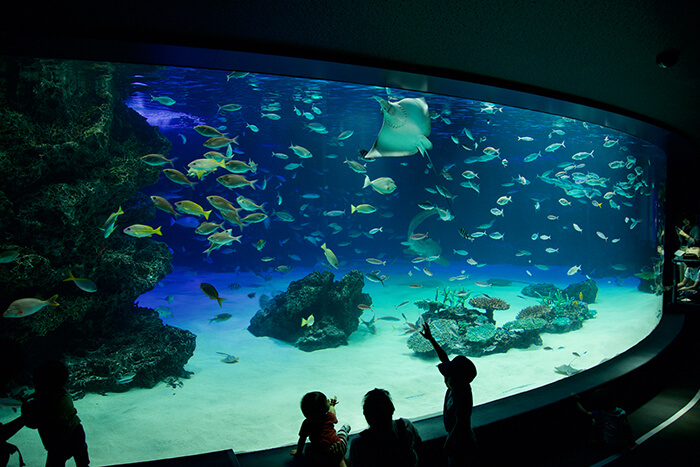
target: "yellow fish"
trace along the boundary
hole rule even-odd
[[[305,327],[305,326],[309,327],[313,326],[313,325],[315,321],[313,314],[312,314],[307,318],[302,318],[301,325],[301,327]]]
[[[105,222],[103,227],[99,229],[104,231],[104,238],[108,238],[115,229],[116,227],[116,223],[118,216],[124,214],[124,212],[120,206],[117,212],[111,214]]]
[[[338,269],[339,264],[338,260],[336,256],[331,250],[326,247],[326,243],[322,243],[321,247],[329,263],[333,268]]]
[[[134,224],[122,230],[124,233],[133,237],[139,238],[152,236],[153,234],[162,235],[160,226],[155,229],[147,225],[138,224]]]
[[[377,210],[375,207],[368,204],[361,204],[357,206],[351,205],[351,214],[357,212],[364,213],[362,214],[367,214],[375,212]]]
[[[206,211],[198,204],[188,200],[183,200],[175,203],[175,208],[179,211],[186,214],[190,214],[198,217],[203,215],[207,221],[209,216],[212,211]]]

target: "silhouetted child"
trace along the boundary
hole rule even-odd
[[[35,392],[33,398],[22,405],[22,417],[27,427],[38,429],[43,444],[48,452],[46,467],[64,466],[66,461],[72,457],[75,461],[77,467],[84,467],[89,466],[89,460],[84,430],[77,415],[72,400],[64,388],[69,376],[66,366],[58,361],[47,361],[35,369],[33,377]]]
[[[431,342],[441,362],[438,366],[439,371],[443,375],[447,389],[445,396],[443,415],[443,420],[445,428],[448,433],[444,446],[450,467],[463,466],[472,466],[478,461],[475,436],[471,426],[471,418],[473,407],[473,397],[470,384],[476,376],[477,372],[474,363],[466,357],[461,355],[456,356],[450,361],[446,353],[433,337],[428,324],[424,322],[421,335]]]
[[[336,397],[329,399],[321,392],[311,392],[304,395],[301,401],[301,410],[305,417],[300,429],[297,448],[290,453],[296,456],[302,456],[306,438],[310,440],[311,444],[309,452],[311,458],[319,465],[333,467],[339,466],[346,467],[344,459],[347,448],[348,436],[350,425],[343,425],[337,433],[333,426],[337,422],[335,407],[338,402]]]
[[[607,396],[602,389],[598,389],[591,395],[591,403],[593,408],[590,412],[584,408],[580,401],[579,395],[575,395],[576,403],[579,409],[591,418],[595,432],[596,437],[598,442],[602,442],[606,449],[611,452],[619,453],[633,448],[636,446],[626,412],[613,403],[611,397]]]

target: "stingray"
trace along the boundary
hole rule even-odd
[[[512,285],[513,281],[505,279],[492,278],[487,280],[487,283],[491,284],[493,286],[506,287]]]
[[[401,157],[414,155],[419,152],[423,155],[427,155],[427,150],[432,149],[433,145],[427,138],[430,134],[430,118],[427,104],[424,98],[406,98],[396,102],[391,102],[375,96],[380,105],[383,117],[383,123],[376,141],[370,151],[365,155],[365,159],[373,159],[381,157]]]
[[[415,230],[424,220],[433,215],[438,214],[436,210],[422,211],[412,219],[409,225],[406,242],[402,242],[402,245],[409,247],[404,252],[408,254],[426,257],[437,256],[441,256],[442,248],[439,243],[430,238],[426,238],[417,241],[410,238],[415,232]],[[450,262],[440,257],[435,262],[443,266],[448,266]]]
[[[569,364],[558,366],[553,370],[557,373],[562,374],[567,376],[571,376],[581,372],[584,370],[574,368],[570,365],[574,362],[573,361],[581,357],[580,353],[575,352],[571,352],[574,357]],[[587,352],[586,350],[583,354],[585,355]]]
[[[572,366],[568,365],[562,365],[555,368],[554,372],[568,376],[571,376],[581,372],[582,370],[573,368]]]

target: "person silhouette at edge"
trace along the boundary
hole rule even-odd
[[[69,377],[68,369],[62,362],[55,360],[50,360],[38,366],[34,372],[33,379],[35,390],[34,397],[22,405],[22,416],[27,427],[38,429],[42,442],[48,453],[46,467],[65,466],[65,462],[72,457],[75,461],[77,467],[89,467],[88,453],[84,430],[70,397],[64,389]]]
[[[473,407],[473,397],[470,384],[476,376],[477,372],[476,368],[472,361],[463,355],[457,355],[450,361],[447,354],[440,346],[432,335],[428,322],[424,323],[420,334],[432,344],[441,362],[438,366],[439,371],[444,377],[447,388],[444,401],[443,420],[445,428],[448,433],[444,445],[444,451],[448,458],[448,465],[452,467],[474,465],[477,461],[476,439],[471,426],[471,418]]]
[[[8,387],[19,373],[24,366],[26,359],[24,353],[19,345],[9,340],[3,339],[0,342],[0,393],[5,394]],[[0,467],[4,467],[8,464],[11,454],[18,452],[20,466],[26,465],[23,460],[21,453],[16,446],[7,442],[7,440],[16,434],[20,429],[24,427],[24,420],[22,415],[4,424],[0,423]]]
[[[350,467],[418,467],[418,456],[416,451],[421,442],[419,433],[410,421],[402,418],[396,420],[392,419],[395,409],[388,391],[376,388],[366,393],[363,399],[363,413],[369,427],[354,438],[350,447]]]

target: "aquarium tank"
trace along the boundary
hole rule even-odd
[[[560,381],[622,354],[650,334],[660,320],[666,154],[649,140],[601,124],[514,105],[506,93],[490,92],[491,99],[354,81],[351,74],[338,81],[250,71],[244,68],[214,69],[26,58],[0,59],[0,225],[0,276],[3,341],[17,347],[10,361],[21,362],[3,388],[0,422],[9,422],[32,391],[31,370],[44,359],[61,358],[71,374],[67,387],[84,426],[91,457],[96,464],[133,462],[228,449],[243,452],[294,444],[303,418],[298,402],[305,393],[316,390],[338,398],[337,419],[357,433],[366,427],[361,408],[362,395],[376,387],[390,390],[398,415],[416,420],[441,414],[444,388],[434,351],[419,331],[427,325],[446,352],[471,357],[479,372],[472,384],[476,406]],[[12,439],[35,464],[45,455],[36,431],[26,428]]]

